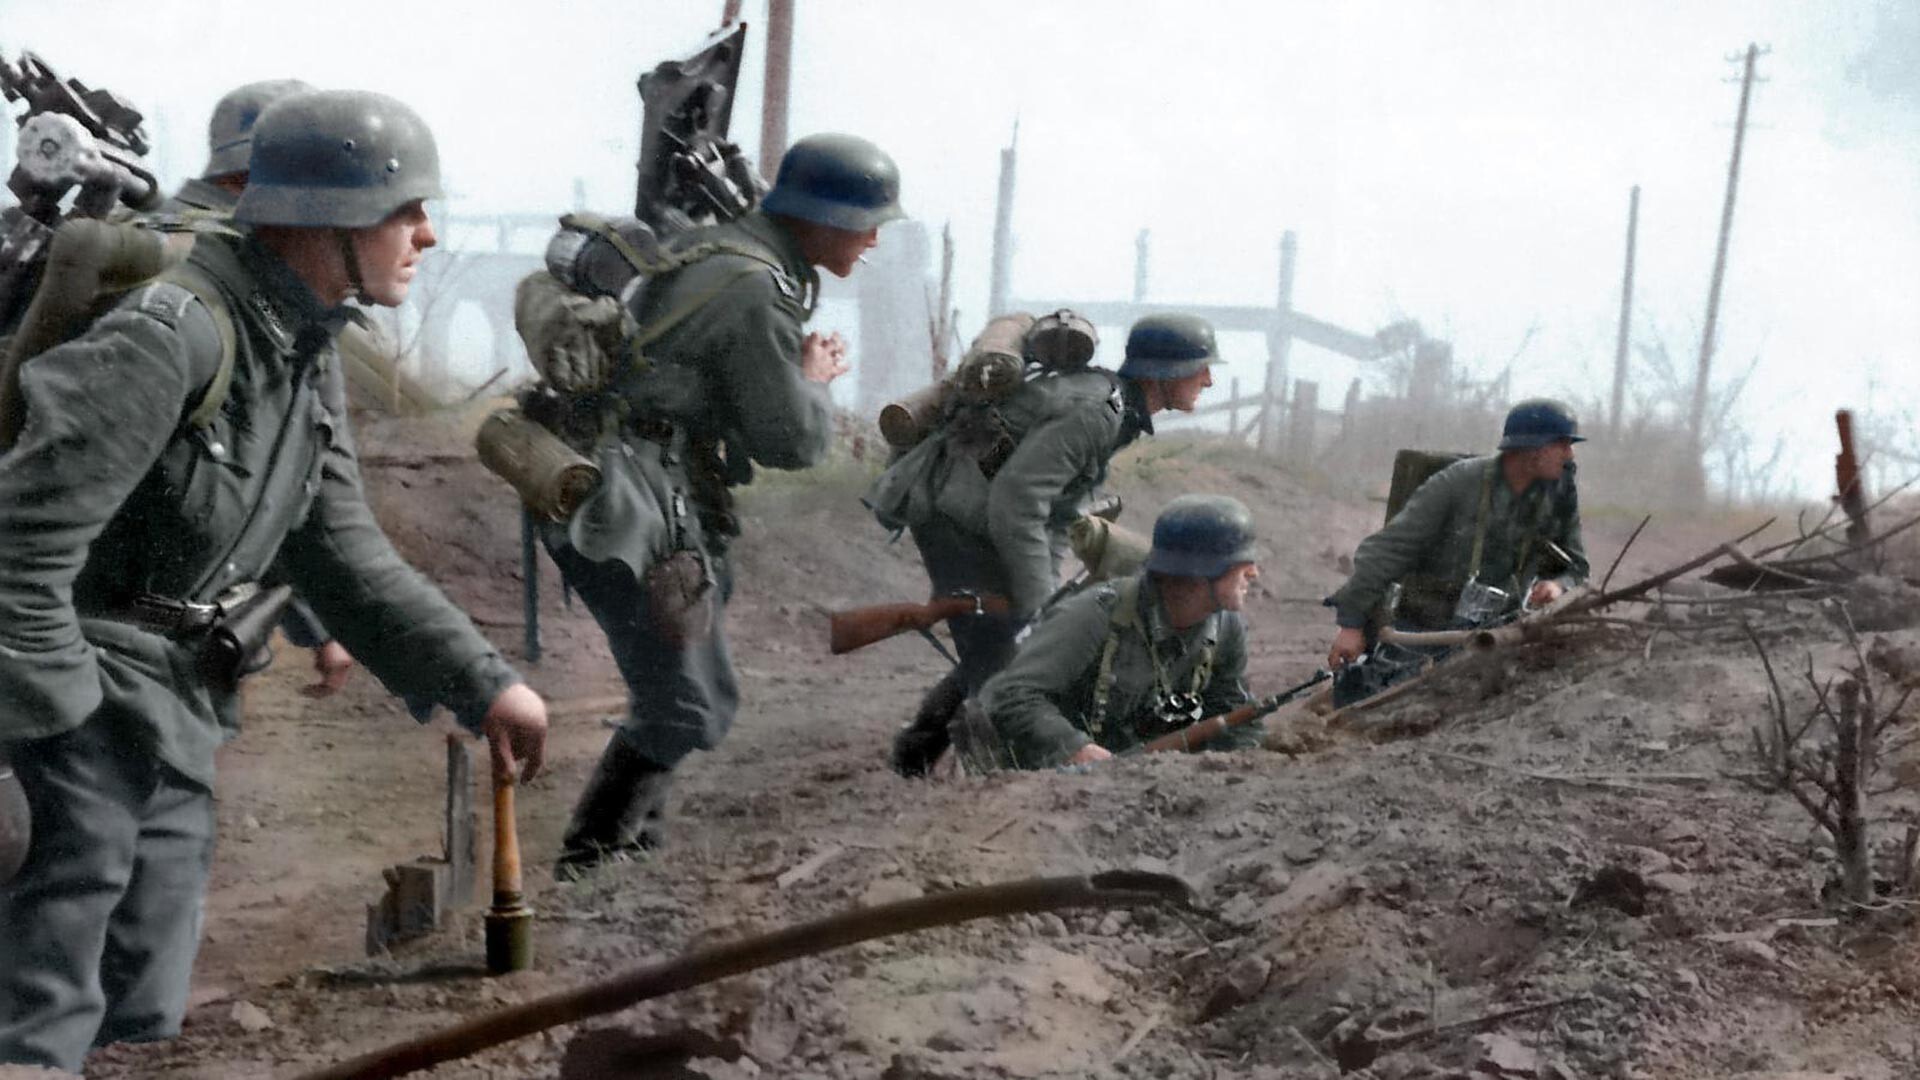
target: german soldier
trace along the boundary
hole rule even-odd
[[[1549,399],[1529,399],[1516,404],[1506,417],[1497,454],[1458,461],[1422,482],[1393,520],[1358,545],[1351,578],[1325,602],[1335,608],[1338,631],[1328,654],[1329,666],[1337,670],[1361,657],[1368,649],[1368,632],[1393,584],[1401,585],[1394,623],[1406,630],[1442,629],[1531,606],[1545,605],[1587,578],[1589,566],[1581,538],[1573,446],[1581,440],[1576,417],[1568,405]],[[1353,700],[1381,687],[1362,688],[1349,676],[1336,685],[1340,701]],[[1504,599],[1506,612],[1488,612],[1488,603]]]
[[[1153,434],[1152,415],[1167,410],[1192,411],[1202,391],[1212,384],[1211,366],[1220,362],[1211,325],[1196,316],[1171,314],[1142,317],[1130,330],[1123,363],[1116,373],[1095,367],[1029,379],[998,409],[1017,445],[989,479],[968,462],[947,460],[936,478],[932,517],[910,527],[936,596],[965,590],[1008,598],[1009,613],[958,616],[948,622],[958,653],[958,666],[926,693],[914,718],[895,736],[890,762],[904,776],[923,776],[949,744],[949,724],[958,709],[1013,657],[1015,636],[1033,619],[1054,589],[1067,530],[1106,477],[1111,457],[1140,436]]]
[[[754,466],[797,470],[820,462],[832,433],[828,383],[849,370],[841,336],[802,332],[819,293],[817,266],[843,278],[876,242],[879,226],[901,216],[897,166],[878,146],[850,135],[822,134],[799,140],[784,155],[773,187],[756,210],[685,238],[712,249],[704,258],[644,282],[626,314],[649,338],[642,355],[623,357],[611,384],[603,433],[590,451],[602,468],[602,482],[566,522],[548,529],[543,540],[563,575],[600,624],[629,692],[629,714],[611,739],[572,812],[555,872],[568,879],[603,861],[657,847],[671,772],[689,753],[718,746],[734,719],[739,693],[722,624],[733,581],[728,549],[740,532],[730,489],[751,482]],[[564,336],[549,329],[567,318],[563,299],[543,300],[523,283],[517,321],[532,353],[539,356]]]
[[[187,179],[162,209],[165,213],[230,217],[246,186],[254,125],[265,108],[281,98],[312,91],[314,87],[295,78],[248,83],[225,94],[216,105],[208,125],[209,158],[201,176]],[[353,664],[352,655],[323,627],[306,602],[296,599],[288,605],[281,627],[291,644],[314,650],[314,667],[319,680],[306,691],[313,696],[326,696],[345,686]],[[343,335],[361,331],[351,324],[341,329]],[[346,415],[342,402],[335,413],[344,419]]]
[[[1251,700],[1244,679],[1247,651],[1241,608],[1259,574],[1251,516],[1245,504],[1225,495],[1186,495],[1172,500],[1154,523],[1152,548],[1143,570],[1134,577],[1107,583],[1064,600],[1043,617],[1006,667],[984,686],[960,734],[968,758],[1028,769],[1096,763],[1209,717],[1228,712]],[[1257,722],[1228,730],[1207,749],[1235,749],[1259,745],[1263,730]],[[980,716],[989,722],[998,743],[975,737]]]
[[[403,302],[421,252],[435,242],[422,201],[440,194],[436,147],[423,121],[401,102],[369,92],[329,91],[286,97],[269,108],[256,127],[249,186],[233,212],[245,235],[202,235],[184,265],[132,294],[79,338],[30,359],[20,373],[28,421],[0,474],[0,728],[0,749],[23,783],[35,823],[26,864],[0,895],[0,1061],[77,1070],[90,1046],[175,1035],[184,1011],[212,848],[214,750],[238,728],[237,687],[253,600],[293,584],[380,681],[422,715],[439,705],[490,741],[496,777],[538,770],[546,728],[545,706],[454,605],[399,559],[369,511],[335,383],[340,376],[332,345],[350,298],[391,306]]]

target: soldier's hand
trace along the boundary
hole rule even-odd
[[[1340,628],[1328,652],[1328,666],[1332,669],[1337,669],[1357,659],[1365,650],[1365,639],[1363,630],[1356,628]]]
[[[827,337],[813,331],[802,341],[801,366],[803,378],[822,384],[828,384],[851,370],[847,358],[847,343],[837,331]]]
[[[482,731],[488,740],[494,779],[498,782],[512,782],[516,776],[521,781],[531,780],[540,771],[548,725],[546,705],[540,696],[523,683],[517,683],[498,693],[484,717]]]
[[[1536,582],[1529,594],[1528,603],[1530,607],[1540,607],[1551,603],[1565,593],[1565,588],[1559,581],[1549,579]]]
[[[1107,750],[1096,743],[1088,743],[1080,748],[1076,753],[1067,760],[1067,765],[1086,765],[1111,759],[1113,755]]]
[[[325,698],[336,693],[346,685],[355,662],[349,651],[337,641],[331,640],[314,650],[314,669],[319,680],[302,688],[301,693],[310,698]]]

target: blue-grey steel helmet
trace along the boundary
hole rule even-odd
[[[284,97],[267,108],[255,124],[249,182],[233,212],[234,221],[259,225],[354,228],[375,225],[399,208],[417,200],[438,198],[442,194],[436,145],[428,126],[410,107],[392,97],[368,91],[324,90]]]
[[[1577,416],[1569,406],[1558,400],[1543,398],[1522,400],[1512,407],[1506,417],[1498,449],[1503,451],[1539,447],[1563,440],[1574,442],[1584,441],[1585,437],[1578,434]]]
[[[310,84],[295,78],[248,83],[229,92],[217,103],[210,119],[208,131],[209,158],[201,178],[211,180],[248,171],[253,129],[258,119],[267,107],[282,98],[315,90]]]
[[[1212,327],[1204,318],[1183,314],[1161,314],[1146,316],[1136,321],[1130,329],[1123,362],[1118,371],[1119,375],[1130,378],[1167,380],[1185,378],[1211,364],[1220,363]]]
[[[906,215],[899,205],[900,178],[893,159],[870,140],[847,134],[825,133],[807,136],[792,145],[782,158],[774,185],[761,202],[765,211],[849,231],[863,232]]]
[[[1256,539],[1250,511],[1244,503],[1230,496],[1213,494],[1182,495],[1169,502],[1154,523],[1152,547],[1145,563],[1146,570],[1164,575],[1212,579],[1220,576],[1236,565],[1257,561]]]

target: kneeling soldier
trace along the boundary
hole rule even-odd
[[[957,733],[962,751],[976,764],[1034,768],[1099,762],[1206,718],[1227,712],[1251,700],[1244,678],[1247,653],[1244,623],[1239,613],[1258,574],[1251,514],[1238,499],[1216,495],[1187,495],[1174,499],[1155,522],[1151,553],[1141,574],[1070,597],[1043,618],[1006,668],[988,682]],[[1264,730],[1257,722],[1230,730],[1207,748],[1232,749],[1259,745]],[[983,717],[1000,745],[983,753],[981,723]]]

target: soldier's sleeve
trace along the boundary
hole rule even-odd
[[[1027,433],[992,481],[988,502],[988,532],[1008,578],[1011,606],[1017,614],[1030,615],[1038,610],[1053,590],[1055,559],[1048,524],[1054,502],[1072,482],[1096,468],[1113,445],[1114,422],[1099,406],[1074,410]]]
[[[323,646],[333,638],[310,607],[304,600],[297,597],[286,607],[281,619],[280,628],[290,644],[300,648],[314,649]]]
[[[831,405],[827,386],[803,378],[800,363],[803,336],[798,298],[783,291],[784,277],[776,277],[776,270],[757,265],[729,283],[720,297],[692,320],[711,341],[701,351],[711,358],[717,378],[715,385],[731,416],[731,438],[756,464],[779,469],[800,469],[819,463],[827,454],[831,433]],[[739,264],[723,257],[708,262]],[[725,272],[730,268],[717,264],[715,271]]]
[[[492,701],[504,689],[523,680],[457,607],[397,554],[366,503],[355,447],[344,416],[334,413],[335,432],[323,464],[321,484],[306,521],[289,536],[281,554],[281,568],[328,630],[391,692],[402,698],[423,721],[435,705],[448,707],[462,726],[477,732]],[[340,378],[338,363],[329,365],[329,378]]]
[[[981,689],[982,704],[1018,768],[1045,768],[1063,763],[1092,739],[1067,719],[1063,707],[1076,684],[1097,666],[1112,614],[1098,593],[1087,593],[1065,601],[1037,625],[1007,666]]]
[[[1213,716],[1228,712],[1253,700],[1246,682],[1247,646],[1244,621],[1236,614],[1229,613],[1224,617],[1213,670],[1207,685],[1202,692],[1205,716]],[[1228,731],[1204,748],[1211,750],[1232,750],[1256,748],[1264,744],[1265,724],[1257,720]]]
[[[1360,542],[1354,557],[1354,570],[1348,581],[1328,600],[1336,609],[1337,624],[1344,628],[1362,628],[1383,597],[1388,586],[1416,568],[1429,549],[1444,543],[1450,519],[1464,487],[1480,483],[1480,470],[1450,467],[1420,485],[1392,521]]]
[[[78,726],[103,700],[97,656],[82,635],[71,592],[91,545],[154,464],[183,419],[188,401],[218,365],[218,339],[210,316],[179,289],[159,310],[147,310],[141,300],[103,316],[83,337],[43,353],[21,366],[20,387],[27,420],[13,448],[0,458],[0,638],[0,742],[55,734]]]
[[[1569,568],[1557,579],[1564,587],[1570,588],[1584,584],[1589,578],[1591,571],[1590,561],[1584,547],[1581,526],[1577,488],[1569,478],[1560,511],[1556,516],[1560,529],[1555,539],[1566,552],[1570,560]]]

